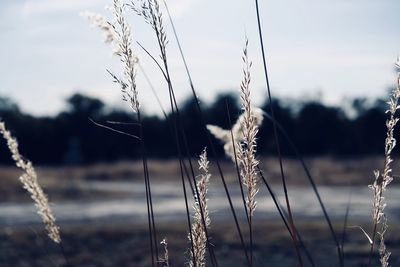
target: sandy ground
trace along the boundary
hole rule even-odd
[[[50,167],[36,166],[40,182],[52,200],[56,201],[73,198],[91,199],[100,197],[105,198],[116,198],[110,190],[82,190],[79,183],[84,180],[99,181],[139,181],[143,180],[142,166],[140,161],[133,162],[120,162],[112,164],[100,164],[76,167]],[[306,159],[307,165],[317,185],[347,186],[352,185],[367,185],[373,182],[373,170],[382,168],[383,158],[375,157],[352,159],[338,159],[328,158],[312,158]],[[21,173],[17,168],[0,166],[0,201],[30,201],[21,187],[18,178]],[[149,169],[151,181],[176,181],[180,180],[179,165],[176,160],[163,161],[157,160],[150,160]],[[285,178],[288,184],[297,185],[305,185],[310,184],[301,165],[296,159],[284,159]],[[260,160],[262,170],[269,181],[273,184],[281,184],[279,161],[275,158],[265,158]],[[220,161],[224,175],[228,183],[237,182],[237,175],[234,165],[227,161]],[[215,163],[211,162],[211,172],[216,179],[220,179]],[[400,173],[399,168],[394,168],[394,174]]]
[[[90,266],[150,266],[149,236],[146,224],[131,222],[92,222],[85,224],[78,222],[61,225],[63,242],[61,247],[51,243],[46,236],[42,224],[4,227],[0,228],[0,267],[57,266]],[[142,168],[140,162],[121,162],[114,164],[100,164],[82,167],[37,167],[40,181],[49,197],[53,202],[84,201],[103,199],[130,198],[128,189],[125,193],[98,187],[89,188],[82,187],[83,181],[142,181]],[[345,159],[318,158],[306,160],[317,185],[340,186],[358,185],[365,187],[373,181],[372,169],[381,168],[383,162],[381,158]],[[283,267],[298,266],[292,242],[282,223],[278,221],[264,221],[260,219],[256,223],[254,230],[254,266],[278,266]],[[335,244],[325,222],[315,221],[297,221],[296,224],[316,266],[327,267],[338,266]],[[219,266],[234,267],[247,266],[234,224],[230,220],[213,223],[210,231]],[[168,238],[170,257],[170,266],[184,266],[188,259],[187,225],[183,222],[165,223],[157,223],[157,233],[159,242],[164,237]],[[347,227],[345,241],[345,266],[357,267],[365,266],[368,259],[368,241],[359,229]],[[20,185],[18,178],[20,171],[12,167],[0,167],[0,202],[5,203],[32,202]],[[176,181],[180,178],[177,161],[160,161],[152,160],[149,165],[150,175],[153,183],[160,181]],[[289,186],[307,185],[307,180],[300,164],[292,159],[285,159],[285,173]],[[390,226],[387,236],[387,246],[392,253],[391,266],[400,266],[400,226],[395,223]],[[279,165],[277,159],[267,158],[262,160],[262,169],[269,180],[276,186],[280,183]],[[237,183],[234,166],[226,161],[221,163],[228,184]],[[342,222],[338,220],[335,225],[338,238],[341,241]],[[247,245],[248,237],[246,224],[241,223]],[[372,225],[364,222],[362,226],[369,232]],[[214,163],[211,172],[218,177]],[[312,266],[304,255],[305,266]],[[376,256],[374,267],[379,265]],[[351,226],[359,222],[349,222]],[[400,173],[396,168],[394,174]]]
[[[0,266],[77,266],[137,266],[151,266],[148,233],[145,225],[124,224],[114,225],[81,225],[69,226],[63,229],[63,247],[50,243],[44,234],[41,226],[24,229],[0,229]],[[265,222],[260,222],[255,225],[254,257],[255,261],[254,266],[278,266],[283,267],[298,266],[292,242],[282,225]],[[316,266],[327,267],[338,266],[338,261],[335,245],[326,226],[321,223],[305,223],[297,222],[297,226],[307,248]],[[219,266],[246,266],[243,250],[236,231],[234,225],[230,224],[213,225],[210,231],[213,246]],[[187,241],[186,226],[184,223],[171,225],[158,225],[157,229],[159,241],[166,236],[168,243],[170,266],[184,266],[188,259],[189,242]],[[355,229],[348,228],[344,244],[345,266],[359,267],[366,266],[368,258],[368,242],[361,232]],[[398,232],[399,227],[391,228],[387,244],[393,255],[391,259],[392,266],[399,266],[400,260],[400,236]],[[336,229],[341,240],[342,225],[336,225]],[[306,266],[311,266],[309,261],[303,252],[303,258]],[[247,236],[246,226],[242,224],[243,234]],[[160,256],[163,252],[163,247],[159,245]],[[378,266],[377,257],[374,265]]]

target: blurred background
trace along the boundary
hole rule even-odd
[[[109,45],[102,43],[102,33],[79,14],[83,11],[94,11],[112,19],[108,6],[112,1],[98,0],[77,1],[20,0],[0,2],[0,28],[2,32],[0,56],[0,118],[18,140],[21,153],[35,165],[40,181],[49,197],[63,234],[63,248],[48,241],[34,205],[18,181],[21,172],[15,168],[5,142],[0,140],[0,266],[150,266],[149,238],[140,144],[137,140],[97,126],[94,122],[104,124],[138,136],[135,116],[121,98],[121,93],[107,73],[106,68],[118,73],[121,68]],[[345,266],[365,266],[368,260],[368,241],[358,228],[344,227],[347,210],[347,226],[362,226],[368,233],[371,229],[372,192],[368,187],[374,180],[373,170],[383,168],[384,140],[386,136],[387,101],[396,84],[395,63],[400,43],[398,11],[400,7],[399,1],[335,1],[319,0],[305,1],[288,0],[260,2],[275,116],[302,156],[319,189],[339,239],[345,243]],[[249,57],[253,61],[251,91],[255,105],[268,112],[270,107],[264,82],[253,1],[169,0],[169,5],[194,81],[206,122],[227,129],[241,114],[238,95],[242,72],[241,59],[245,36],[249,39]],[[189,245],[177,150],[171,130],[172,115],[170,111],[167,87],[155,65],[135,43],[134,48],[159,100],[160,104],[142,73],[138,73],[139,98],[145,114],[143,122],[159,242],[165,236],[169,241],[171,266],[183,266],[189,255]],[[284,167],[297,227],[317,266],[332,266],[337,261],[336,248],[320,207],[300,162],[285,135],[280,135]],[[266,188],[261,185],[255,219],[255,266],[295,266],[296,260],[293,245]],[[212,242],[221,266],[247,266],[214,159],[211,159],[212,178],[209,192]],[[208,143],[170,27],[165,17],[171,73],[179,104],[182,124],[188,136],[188,149],[197,175],[196,159]],[[261,168],[282,203],[284,199],[271,121],[265,118],[260,128],[257,153]],[[400,262],[399,208],[400,189],[396,178],[387,193],[389,229],[387,245],[392,254],[391,263],[396,267]],[[225,158],[222,144],[213,140],[241,225],[246,236],[246,218],[242,206],[235,165]],[[134,37],[152,53],[158,55],[156,42],[150,27],[132,12],[127,12]],[[393,175],[400,175],[395,159]],[[109,120],[129,124],[108,124]]]

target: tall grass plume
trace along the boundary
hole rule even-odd
[[[255,198],[258,191],[257,181],[258,183],[256,167],[258,166],[259,162],[256,158],[257,139],[256,136],[258,132],[258,128],[256,116],[253,114],[250,98],[250,88],[249,88],[251,79],[250,70],[252,64],[250,60],[249,62],[247,49],[248,45],[247,39],[242,58],[243,59],[244,67],[243,71],[244,77],[240,87],[240,97],[243,114],[244,115],[240,121],[241,128],[243,132],[243,142],[238,147],[238,159],[240,163],[243,183],[247,189],[247,198],[246,202],[250,218],[253,216],[257,204]]]
[[[100,28],[102,31],[104,35],[104,42],[107,43],[113,43],[116,39],[116,33],[114,30],[115,26],[114,26],[110,23],[109,23],[107,19],[101,15],[93,12],[86,11],[80,13],[81,16],[86,17],[89,21],[91,25],[91,26]]]
[[[9,149],[12,155],[12,159],[13,159],[17,167],[22,169],[25,172],[19,178],[22,184],[24,189],[28,191],[31,197],[34,201],[38,213],[41,217],[47,231],[49,238],[56,243],[60,243],[61,239],[60,235],[59,228],[56,224],[54,215],[50,207],[48,199],[38,182],[37,174],[31,162],[23,157],[20,153],[18,147],[18,143],[17,141],[6,128],[5,123],[0,121],[0,133],[6,141]]]
[[[387,103],[389,108],[385,111],[390,115],[386,122],[387,132],[385,141],[384,160],[384,167],[382,172],[375,170],[374,173],[375,179],[373,184],[369,186],[373,191],[373,204],[372,215],[373,225],[372,241],[370,255],[370,266],[376,234],[378,234],[380,242],[379,249],[380,259],[382,267],[386,267],[389,266],[389,258],[391,253],[387,249],[385,243],[385,235],[388,228],[386,215],[385,215],[384,210],[386,206],[384,195],[388,185],[393,181],[392,168],[393,159],[391,154],[396,144],[396,140],[394,137],[394,129],[400,119],[395,114],[400,107],[399,103],[400,93],[400,61],[398,58],[396,65],[398,72],[397,83],[396,87],[392,93],[391,97]]]
[[[205,267],[205,257],[207,242],[207,238],[205,228],[208,228],[210,225],[210,220],[208,208],[208,203],[207,194],[209,183],[211,176],[209,172],[209,162],[207,157],[207,153],[206,149],[204,149],[198,161],[200,171],[202,172],[198,177],[196,186],[198,190],[198,195],[195,195],[195,202],[193,207],[194,211],[194,220],[191,227],[192,229],[192,236],[188,236],[189,240],[192,240],[194,249],[194,256],[191,252],[191,259],[189,263],[190,267],[194,266],[201,267]],[[203,224],[202,213],[204,217],[205,225]]]
[[[242,128],[245,114],[241,114],[235,123],[230,130],[222,129],[221,127],[214,125],[207,125],[207,128],[212,135],[221,142],[222,141],[225,154],[228,157],[235,163],[235,150],[233,146],[238,144],[244,140],[244,129]],[[262,123],[263,119],[263,111],[255,106],[251,108],[255,124],[259,127]],[[234,138],[232,142],[231,134],[231,130]]]
[[[166,238],[165,238],[160,242],[161,246],[162,244],[164,248],[164,258],[159,261],[163,264],[163,267],[169,267],[169,258],[168,243]]]

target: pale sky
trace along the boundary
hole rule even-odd
[[[327,103],[339,104],[344,98],[358,96],[374,97],[384,95],[387,88],[394,85],[396,74],[393,67],[400,50],[400,0],[260,0],[268,65],[273,96],[296,98],[305,96],[312,97],[320,92]],[[93,11],[110,17],[104,6],[112,4],[110,0],[0,0],[0,13],[1,46],[0,53],[0,95],[14,99],[24,111],[39,115],[52,114],[63,108],[65,98],[77,91],[99,98],[115,106],[123,106],[119,89],[112,82],[105,69],[111,69],[117,73],[121,70],[118,61],[111,54],[112,48],[103,42],[102,33],[97,29],[89,27],[89,22],[78,14],[82,11]],[[266,95],[253,0],[168,0],[199,96],[209,102],[219,92],[230,90],[236,92],[242,78],[241,56],[245,33],[250,41],[249,55],[254,63],[252,74],[252,93],[255,100],[263,99]],[[173,81],[179,99],[183,99],[190,94],[186,76],[167,18],[165,23],[169,37],[168,51]],[[135,39],[139,41],[156,55],[157,49],[152,29],[132,12],[128,11]],[[163,101],[167,107],[167,88],[153,64],[136,46],[140,59]],[[138,76],[139,98],[145,111],[153,113],[159,109],[147,84],[139,72]]]

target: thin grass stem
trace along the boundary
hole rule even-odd
[[[188,76],[193,96],[195,100],[197,110],[200,116],[201,124],[203,125],[203,129],[207,137],[207,141],[208,141],[211,152],[212,157],[215,161],[217,166],[218,172],[224,187],[225,193],[227,197],[233,218],[234,218],[236,228],[240,238],[241,243],[246,259],[248,266],[250,266],[250,261],[245,244],[238,220],[236,215],[228,188],[217,156],[214,145],[212,141],[211,136],[207,129],[206,124],[202,110],[200,106],[199,102],[192,80],[190,72],[187,65],[186,60],[181,47],[178,36],[175,29],[172,19],[168,11],[169,18],[174,31],[174,35],[179,47],[181,57],[185,65],[186,73]],[[165,0],[164,3],[168,9]]]
[[[339,243],[338,239],[333,227],[331,220],[324,204],[321,197],[314,179],[311,174],[310,170],[307,166],[303,157],[292,140],[287,132],[282,125],[271,116],[264,112],[263,114],[266,118],[275,123],[281,133],[286,140],[300,162],[308,180],[312,187],[313,191],[317,198],[319,204],[323,212],[324,218],[327,223],[332,237],[336,246],[338,253],[338,257],[342,259],[341,247]]]
[[[290,225],[292,229],[293,237],[293,242],[300,266],[303,267],[303,261],[298,246],[297,241],[297,237],[293,217],[289,200],[288,194],[284,172],[283,166],[283,162],[279,142],[279,140],[276,123],[275,122],[275,117],[270,87],[267,68],[266,57],[263,40],[262,33],[258,0],[255,0],[256,12],[257,18],[257,22],[259,37],[262,54],[263,62],[263,66],[265,77],[266,85],[268,93],[268,97],[270,108],[272,118],[274,118],[273,127],[275,141],[277,153],[278,153],[280,169],[282,182],[289,219]]]

